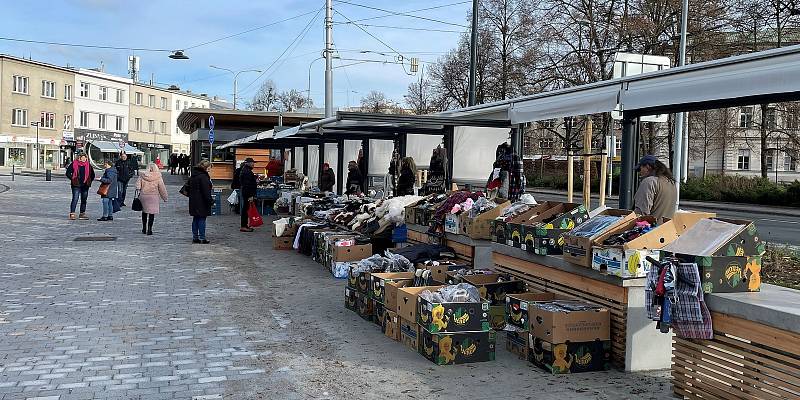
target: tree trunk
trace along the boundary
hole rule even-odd
[[[766,121],[767,108],[767,104],[760,104],[761,114],[760,139],[760,146],[761,178],[768,178],[767,162],[768,132]]]

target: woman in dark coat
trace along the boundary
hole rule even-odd
[[[192,225],[193,243],[207,244],[210,243],[206,238],[206,218],[210,215],[213,204],[212,189],[212,183],[208,171],[212,165],[209,161],[204,159],[195,167],[189,181],[189,213],[193,218]]]
[[[348,164],[348,173],[346,181],[346,190],[345,194],[352,195],[358,195],[363,192],[362,183],[363,179],[357,164],[355,161],[350,161]]]
[[[416,174],[417,168],[412,157],[406,157],[401,160],[401,169],[398,181],[397,192],[397,196],[414,195],[414,185],[416,181]]]
[[[323,163],[323,170],[320,179],[319,185],[320,191],[325,192],[330,192],[334,190],[333,188],[335,183],[335,175],[332,169],[330,168],[328,163]]]

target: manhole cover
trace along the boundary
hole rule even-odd
[[[117,237],[109,236],[84,236],[82,237],[78,237],[73,240],[76,241],[84,241],[95,242],[114,241],[118,238]]]

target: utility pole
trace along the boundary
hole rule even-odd
[[[325,117],[333,117],[333,85],[332,62],[333,43],[332,34],[332,30],[333,22],[332,18],[333,11],[332,0],[326,0],[325,36],[326,45],[325,50],[326,67],[325,72]]]
[[[685,113],[677,113],[675,121],[675,129],[673,167],[673,172],[676,179],[676,185],[677,193],[675,206],[678,210],[680,202],[680,186],[683,174],[682,170],[683,166],[683,159],[688,156],[684,153],[683,138],[683,129]],[[686,46],[687,36],[688,14],[688,0],[683,0],[681,19],[681,36],[680,47],[679,66],[684,66],[686,62]]]
[[[471,32],[470,51],[469,89],[468,107],[476,104],[476,79],[477,57],[477,50],[478,32],[477,28],[478,22],[478,0],[473,0]]]

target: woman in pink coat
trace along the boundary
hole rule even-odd
[[[140,174],[135,186],[139,193],[138,197],[142,204],[142,233],[148,235],[153,235],[152,230],[155,214],[159,214],[160,204],[160,200],[167,201],[168,199],[166,188],[160,171],[156,164],[150,162],[146,171]]]

